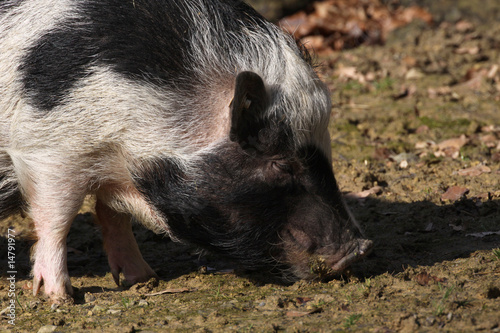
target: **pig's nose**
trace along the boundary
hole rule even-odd
[[[371,251],[373,247],[373,243],[371,240],[358,238],[349,242],[346,246],[348,249],[346,253],[338,262],[333,265],[332,270],[335,272],[341,272],[351,264],[355,262],[368,255]]]
[[[358,251],[360,256],[364,256],[368,255],[371,251],[373,247],[373,241],[366,239],[358,239]]]

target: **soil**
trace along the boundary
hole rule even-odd
[[[376,243],[374,252],[363,261],[355,264],[344,275],[327,282],[299,282],[284,285],[265,274],[240,271],[220,259],[135,226],[136,237],[145,259],[161,278],[129,287],[115,285],[109,271],[99,232],[92,221],[92,215],[85,207],[74,222],[68,238],[68,264],[72,284],[76,291],[74,304],[52,305],[42,296],[31,296],[29,222],[18,216],[1,223],[0,249],[7,254],[7,226],[15,227],[16,310],[15,326],[9,324],[9,274],[3,269],[0,284],[1,315],[0,330],[15,332],[156,332],[165,331],[312,332],[355,331],[359,332],[474,331],[500,332],[500,37],[499,5],[494,1],[486,1],[470,11],[470,1],[453,1],[451,7],[428,8],[437,19],[433,26],[416,21],[389,34],[384,46],[361,45],[359,48],[320,55],[318,70],[331,89],[334,108],[330,126],[336,177],[349,205],[370,239]],[[2,255],[0,267],[7,267],[7,256]]]

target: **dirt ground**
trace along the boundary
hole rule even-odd
[[[92,213],[78,215],[68,238],[68,267],[76,293],[74,305],[53,306],[41,296],[31,296],[29,250],[31,245],[24,220],[18,217],[2,222],[0,240],[2,276],[0,283],[0,330],[8,332],[158,332],[162,331],[217,332],[325,332],[340,331],[373,332],[469,332],[473,331],[500,332],[500,36],[499,5],[490,0],[471,8],[470,1],[444,1],[440,7],[422,1],[436,18],[433,26],[417,21],[390,33],[384,45],[366,45],[348,50],[321,54],[318,69],[331,90],[334,108],[330,126],[336,178],[355,215],[376,246],[372,254],[340,277],[327,282],[299,282],[289,285],[273,280],[265,274],[243,272],[219,259],[136,226],[135,232],[144,258],[161,278],[127,288],[115,286],[109,271],[99,232],[92,223]],[[7,226],[15,227],[16,300],[15,327],[9,324],[9,283],[7,271]]]

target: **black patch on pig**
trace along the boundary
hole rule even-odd
[[[92,65],[106,65],[130,79],[151,82],[160,85],[170,85],[180,89],[189,90],[196,81],[191,54],[190,39],[196,29],[208,29],[197,24],[196,19],[187,15],[186,3],[190,1],[118,0],[89,0],[80,2],[78,12],[80,17],[68,19],[58,28],[45,34],[28,51],[19,68],[23,74],[22,82],[26,93],[34,105],[43,110],[48,111],[61,103],[78,81],[91,74],[89,70]],[[246,4],[238,1],[204,1],[209,9],[208,14],[213,17],[221,15],[224,25],[218,35],[222,45],[227,45],[227,53],[219,55],[224,58],[231,51],[226,39],[226,32],[239,32],[244,25],[251,29],[256,24],[265,26],[264,19]]]
[[[194,175],[187,174],[171,160],[165,159],[151,163],[154,167],[139,171],[136,178],[136,185],[147,201],[163,214],[173,235],[182,240],[187,241],[237,262],[247,269],[285,267],[290,261],[285,252],[289,249],[299,252],[312,253],[324,247],[350,240],[354,235],[345,231],[350,219],[345,209],[329,162],[317,147],[309,145],[295,150],[280,123],[274,122],[267,133],[260,135],[260,146],[267,149],[254,149],[252,154],[237,142],[227,141],[212,151],[205,154],[195,165],[196,171]],[[305,236],[298,238],[292,230],[298,230]],[[282,243],[285,239],[294,243],[290,246]]]
[[[3,3],[0,3],[0,17],[4,15],[6,13],[16,7],[17,7],[22,4],[22,1],[14,1],[8,2],[10,1],[3,0]]]

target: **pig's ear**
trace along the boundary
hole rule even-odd
[[[269,104],[269,96],[262,78],[257,73],[247,71],[239,73],[236,79],[235,90],[233,99],[230,106],[231,112],[231,119],[230,140],[234,142],[238,142],[244,149],[249,148],[258,148],[254,146],[258,144],[258,132],[265,126],[264,121],[264,114]]]

